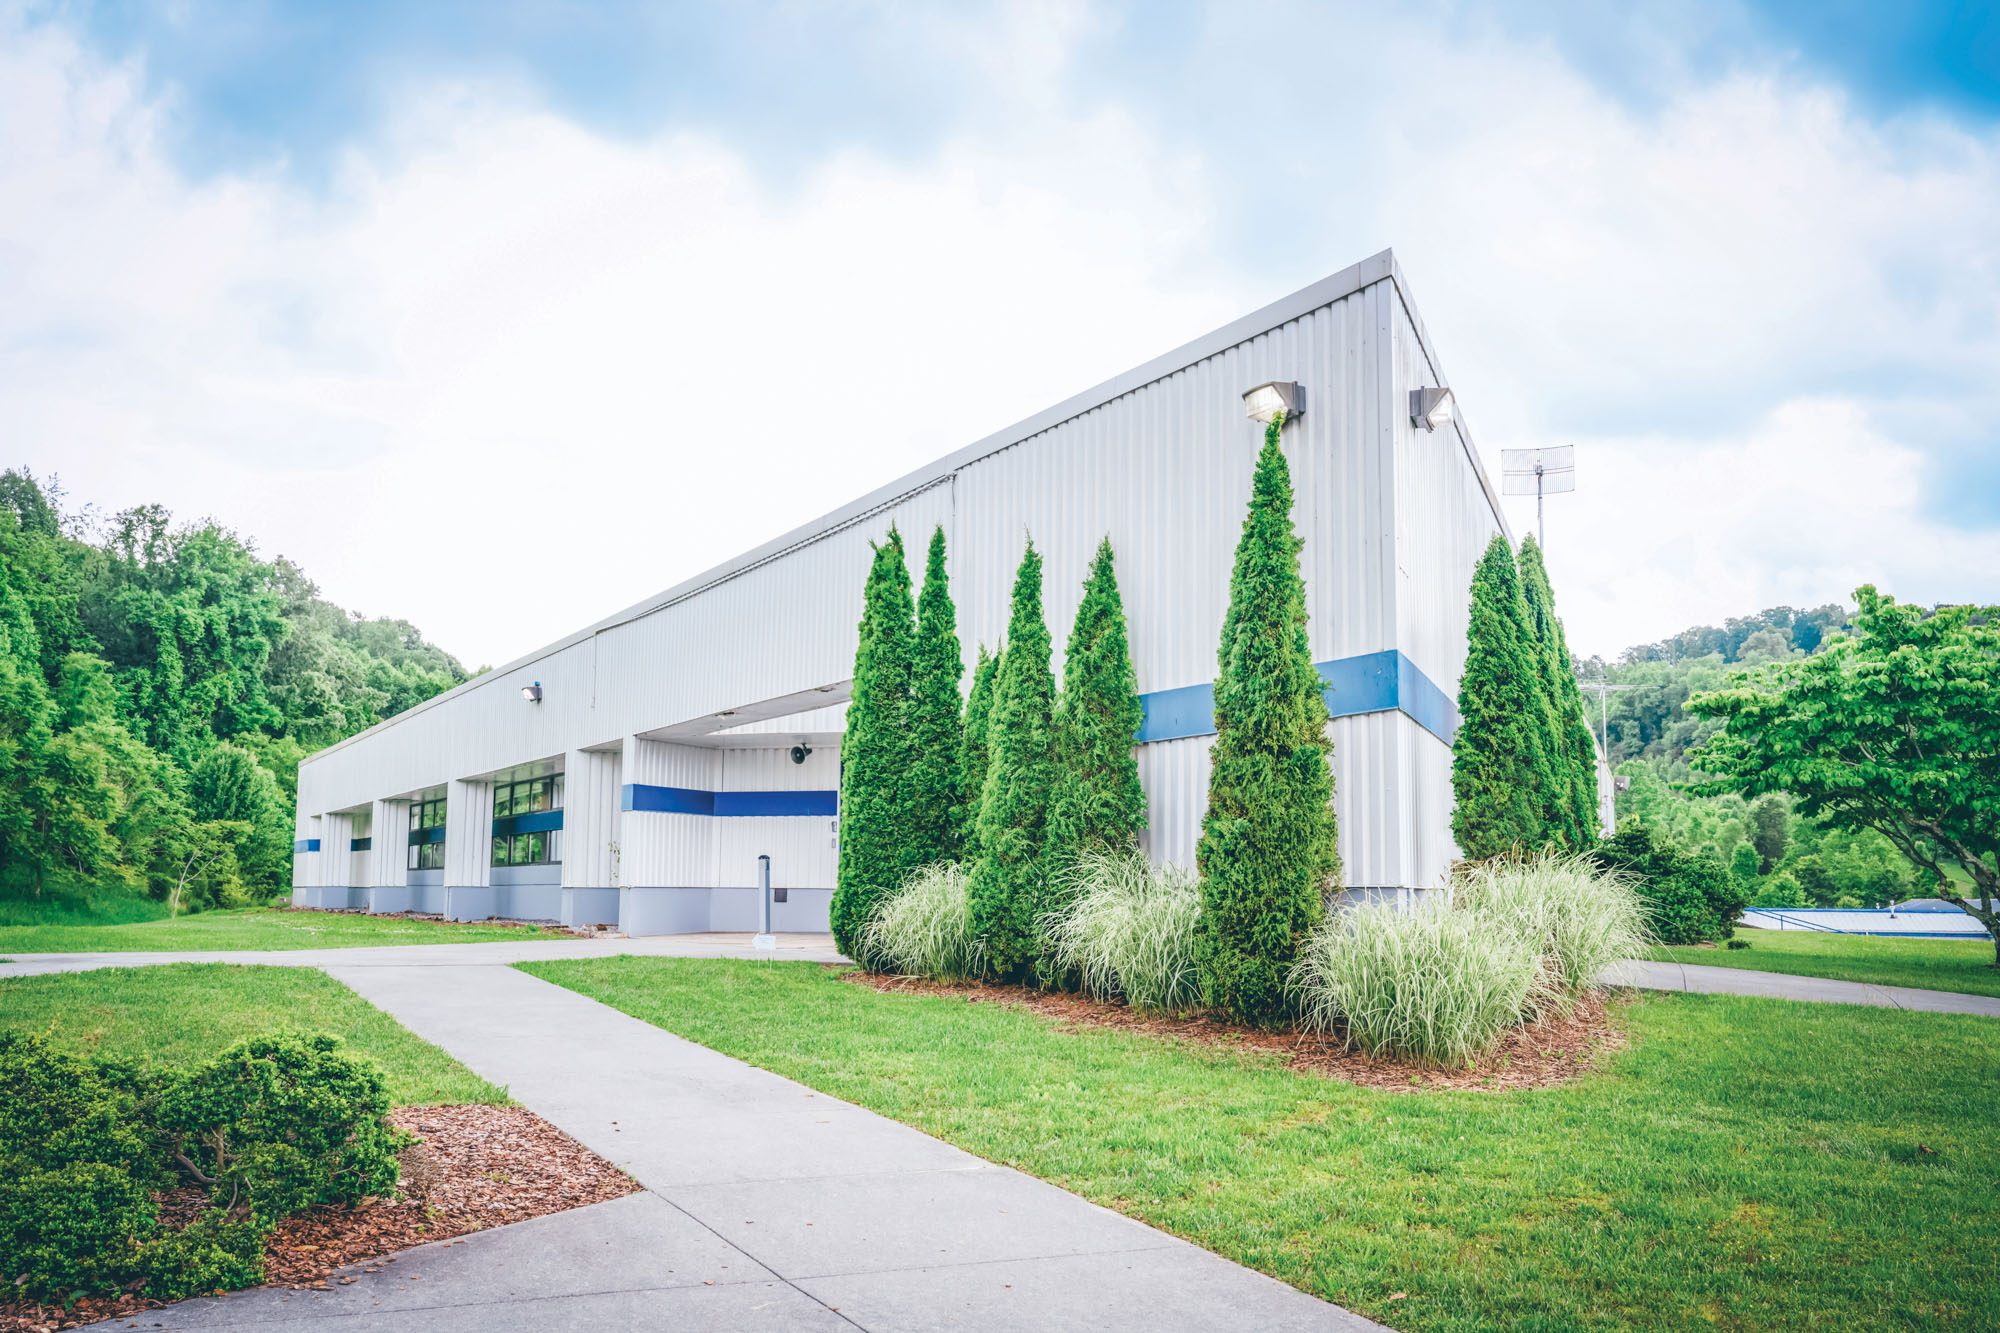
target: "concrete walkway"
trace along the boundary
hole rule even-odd
[[[1607,970],[1602,978],[1609,984],[1696,993],[1743,995],[1801,1001],[1842,1003],[1912,1010],[2000,1017],[2000,998],[1732,968],[1665,962],[1627,960]]]
[[[1024,1174],[986,1162],[903,1125],[699,1046],[577,994],[495,962],[415,958],[409,950],[340,950],[317,965],[636,1178],[650,1192],[421,1249],[329,1293],[262,1289],[146,1313],[139,1326],[184,1329],[315,1325],[374,1330],[485,1328],[976,1329],[1218,1328],[1377,1330],[1380,1326]],[[358,954],[399,953],[402,964]]]

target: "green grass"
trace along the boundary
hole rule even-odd
[[[443,1051],[415,1035],[341,983],[313,968],[210,963],[98,969],[84,972],[0,979],[0,1026],[35,1031],[68,1048],[173,1066],[204,1061],[239,1039],[284,1027],[335,1034],[382,1063],[397,1104],[505,1103],[506,1092],[480,1078]]]
[[[281,950],[567,938],[544,926],[457,923],[410,918],[268,908],[209,911],[176,919],[107,924],[42,923],[0,925],[0,949],[9,953],[231,950]]]
[[[1565,1088],[1522,1093],[1387,1093],[1288,1072],[1277,1055],[1233,1051],[1101,1028],[1074,1032],[1019,1009],[949,998],[875,993],[812,965],[630,958],[522,964],[529,971],[729,1054],[909,1123],[991,1160],[1013,1165],[1403,1330],[1967,1329],[2000,1327],[2000,1168],[1986,1141],[2000,1093],[2000,1025],[1983,1018],[1715,996],[1648,994],[1618,1008],[1633,1042],[1599,1073]]]
[[[2000,997],[2000,969],[1994,968],[1995,946],[1987,940],[1917,939],[1878,936],[1838,935],[1819,932],[1740,929],[1737,937],[1751,942],[1749,949],[1734,950],[1718,947],[1665,947],[1655,950],[1655,957],[1691,964],[1727,967]]]

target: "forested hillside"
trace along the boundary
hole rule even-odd
[[[1596,657],[1576,664],[1593,727],[1606,736],[1612,768],[1631,785],[1616,798],[1619,819],[1634,819],[1685,850],[1715,856],[1746,886],[1755,902],[1768,906],[1864,906],[1930,894],[1904,859],[1879,834],[1834,832],[1795,815],[1786,796],[1772,794],[1749,803],[1739,796],[1692,796],[1680,786],[1700,777],[1698,746],[1720,726],[1719,720],[1695,718],[1684,709],[1689,696],[1723,687],[1731,676],[1771,662],[1810,655],[1849,625],[1847,608],[1830,604],[1808,612],[1780,606],[1717,626],[1694,626],[1668,639],[1627,649],[1614,663]]]
[[[162,900],[179,893],[193,906],[254,901],[289,885],[293,797],[300,758],[467,679],[465,668],[403,620],[366,619],[321,599],[306,573],[282,558],[267,560],[234,533],[209,520],[181,522],[155,504],[109,516],[65,511],[61,491],[21,470],[0,474],[0,887],[0,899],[60,900],[126,892]]]

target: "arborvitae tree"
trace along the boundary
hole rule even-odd
[[[1060,886],[1062,873],[1086,850],[1126,852],[1136,847],[1138,833],[1146,824],[1145,796],[1139,778],[1135,747],[1142,714],[1111,546],[1107,537],[1097,549],[1066,650],[1063,686],[1057,710],[1058,786],[1049,817],[1047,860],[1052,884]]]
[[[909,868],[958,858],[962,855],[964,800],[963,758],[964,734],[960,685],[964,670],[947,575],[945,535],[940,524],[930,542],[924,584],[918,601],[909,731],[914,751],[907,785],[910,828],[903,861]]]
[[[1548,816],[1564,846],[1572,850],[1586,850],[1600,838],[1595,743],[1585,715],[1582,694],[1577,686],[1563,626],[1555,611],[1555,599],[1539,546],[1532,533],[1522,541],[1519,563],[1526,621],[1540,664],[1549,724],[1547,747],[1560,780],[1548,791]]]
[[[1002,655],[990,654],[982,643],[978,649],[971,690],[966,705],[960,764],[964,794],[960,815],[964,840],[963,857],[968,864],[979,859],[978,814],[982,800],[989,753],[989,731],[993,697]]]
[[[1454,834],[1462,855],[1473,861],[1518,851],[1538,851],[1551,840],[1542,796],[1554,782],[1543,753],[1544,692],[1527,625],[1516,562],[1506,538],[1496,534],[1476,567],[1471,585],[1467,659],[1461,679],[1458,704],[1461,720],[1453,746]]]
[[[914,641],[910,582],[900,535],[892,526],[887,542],[877,545],[867,583],[842,754],[840,856],[830,917],[837,948],[863,965],[873,965],[862,953],[862,934],[878,905],[900,886],[909,831],[907,783],[911,767],[910,696]]]
[[[1044,857],[1047,816],[1056,774],[1053,750],[1054,683],[1050,668],[1051,641],[1042,610],[1042,561],[1030,542],[1017,574],[1006,646],[997,675],[988,727],[988,760],[977,827],[980,855],[969,882],[973,929],[982,942],[988,973],[1001,980],[1032,979],[1039,953],[1039,918],[1045,909],[1046,885]]]
[[[1197,851],[1203,895],[1196,954],[1209,1004],[1239,1020],[1268,1024],[1284,1012],[1284,985],[1302,941],[1323,916],[1325,896],[1339,874],[1325,686],[1311,658],[1305,593],[1298,560],[1303,543],[1293,528],[1290,475],[1280,444],[1281,416],[1270,424],[1256,466],[1250,503],[1236,555],[1214,689],[1216,729],[1207,810]]]

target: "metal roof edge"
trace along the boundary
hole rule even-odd
[[[806,545],[907,497],[949,479],[964,466],[1015,445],[1299,317],[1388,279],[1404,287],[1392,247],[1381,251],[1007,427],[990,434],[822,516],[577,631],[494,668],[303,758],[304,766],[506,674],[527,667],[619,625],[636,620],[725,581],[800,546]],[[1407,294],[1403,301],[1429,357],[1430,347]],[[1476,453],[1469,450],[1484,485]]]
[[[1420,346],[1438,385],[1449,387],[1449,382],[1423,321],[1407,278],[1391,251],[1385,251],[1392,271],[1391,275],[1404,311],[1410,320]],[[1511,545],[1515,539],[1499,497],[1485,469],[1454,394],[1454,412],[1453,429],[1488,501],[1496,522]]]

